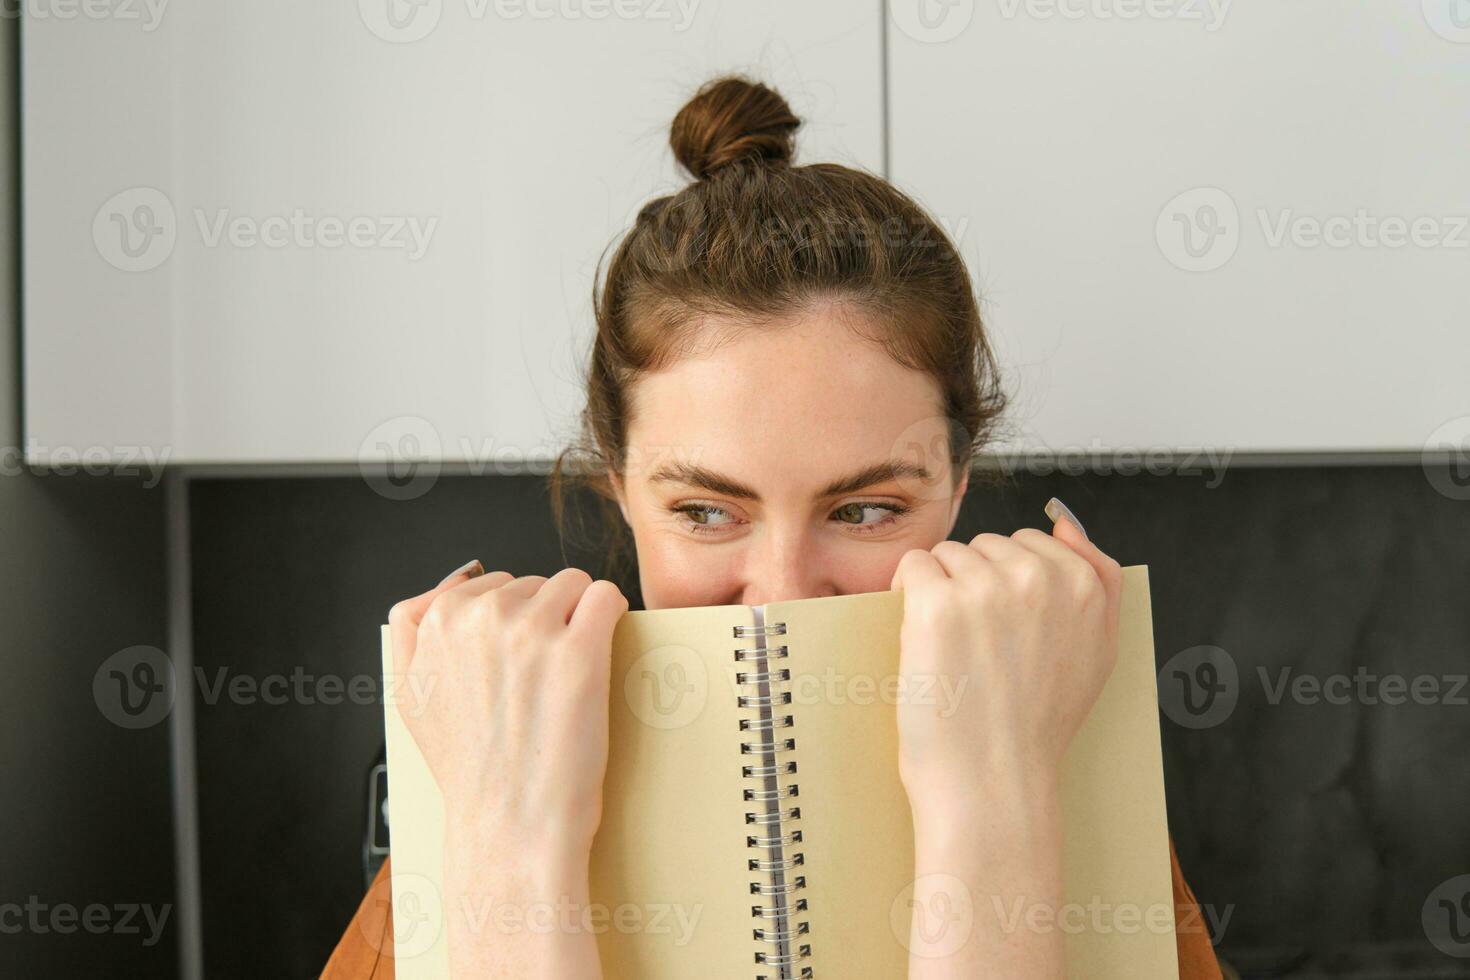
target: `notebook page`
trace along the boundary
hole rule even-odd
[[[752,624],[754,612],[746,605],[629,612],[614,630],[610,709],[610,745],[602,819],[591,854],[590,881],[595,918],[579,920],[596,934],[604,976],[611,980],[754,976],[752,922],[749,883],[758,876],[747,870],[746,826],[741,764],[739,718],[751,713],[737,707],[733,650],[752,641],[733,637],[733,626]],[[444,916],[464,913],[441,907],[444,809],[440,793],[395,704],[385,704],[397,976],[404,980],[443,980],[449,976]],[[525,916],[497,926],[496,910],[479,910],[487,943],[499,928],[530,928]],[[391,675],[391,632],[382,627],[384,676]]]
[[[897,673],[902,603],[901,592],[876,593],[775,603],[765,606],[768,622],[787,622],[793,704],[805,866],[811,964],[816,976],[905,976],[912,877],[912,827],[907,798],[897,775],[897,732],[891,680]],[[1062,779],[1066,902],[1076,910],[1064,921],[1070,976],[1092,980],[1174,980],[1177,969],[1147,567],[1125,568],[1118,664],[1065,758]],[[935,929],[966,929],[965,921],[937,908],[926,921]],[[974,915],[997,915],[992,901],[976,896]],[[929,693],[942,708],[952,695],[937,687]]]
[[[685,980],[689,978],[752,977],[754,973],[750,883],[756,876],[746,869],[748,828],[744,818],[742,764],[740,718],[751,713],[737,707],[735,680],[734,650],[751,642],[733,636],[733,627],[752,625],[755,615],[747,605],[629,612],[620,621],[614,635],[610,725],[610,756],[604,791],[604,810],[592,853],[591,884],[593,902],[638,909],[634,929],[609,928],[599,936],[599,953],[606,980]]]

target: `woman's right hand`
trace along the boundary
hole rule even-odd
[[[395,668],[402,691],[417,692],[423,703],[399,701],[399,710],[443,793],[448,821],[482,823],[525,843],[551,834],[565,844],[589,846],[600,819],[602,782],[606,771],[611,634],[628,603],[615,584],[571,567],[550,576],[514,576],[502,570],[480,575],[478,562],[453,574],[432,591],[396,604],[389,613]]]
[[[612,633],[629,604],[615,584],[570,567],[550,576],[514,576],[502,570],[485,574],[477,561],[453,573],[431,591],[394,605],[389,614],[394,666],[402,693],[397,707],[443,794],[445,813],[444,905],[452,975],[578,977],[598,976],[595,936],[578,926],[583,916],[557,920],[562,929],[537,928],[548,909],[585,908],[588,903],[588,857],[600,818],[608,749],[608,717]]]

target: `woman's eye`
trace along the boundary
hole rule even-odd
[[[865,534],[872,533],[894,523],[907,511],[907,507],[895,504],[872,502],[855,502],[838,507],[833,513],[833,518],[856,533]],[[737,523],[727,510],[711,505],[690,503],[673,507],[672,511],[681,516],[681,521],[687,530],[696,534],[721,534],[726,526]],[[873,512],[879,517],[875,520],[867,519]]]
[[[674,512],[682,515],[686,527],[691,531],[697,533],[719,533],[718,529],[731,521],[711,520],[712,515],[721,515],[726,518],[730,517],[729,513],[721,508],[710,505],[694,504],[679,505],[673,508]]]
[[[841,522],[867,533],[892,523],[908,509],[899,505],[871,502],[855,502],[844,505],[833,512]],[[880,520],[873,521],[863,520],[865,511],[875,511],[882,515]]]

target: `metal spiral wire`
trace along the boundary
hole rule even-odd
[[[776,761],[776,754],[795,750],[796,738],[774,733],[795,727],[795,716],[775,710],[792,703],[792,692],[781,687],[791,679],[790,669],[771,665],[789,655],[787,645],[768,645],[764,638],[786,634],[786,623],[732,627],[735,638],[759,637],[757,646],[735,648],[733,659],[752,668],[736,672],[736,683],[751,693],[738,695],[737,706],[755,713],[739,721],[740,732],[754,733],[754,740],[740,742],[740,754],[758,757],[760,761],[741,765],[742,777],[757,783],[743,790],[743,800],[760,806],[744,813],[746,822],[759,830],[746,836],[746,845],[760,855],[747,859],[747,870],[759,873],[759,879],[750,882],[751,893],[768,901],[752,905],[752,918],[762,920],[752,930],[755,939],[772,947],[754,953],[755,964],[776,969],[775,973],[758,972],[755,980],[811,980],[813,968],[800,962],[811,956],[811,945],[800,940],[811,931],[808,920],[796,916],[807,911],[807,899],[795,894],[806,887],[806,876],[793,873],[804,865],[804,853],[792,848],[802,842],[802,830],[791,825],[801,818],[800,806],[790,803],[799,796],[799,784],[795,781],[796,761]]]

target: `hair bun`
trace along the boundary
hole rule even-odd
[[[781,95],[769,87],[741,76],[725,76],[706,83],[676,115],[671,126],[670,143],[677,161],[696,179],[705,179],[722,167],[741,159],[752,159],[778,165],[788,165],[794,157],[794,135],[801,122]]]

